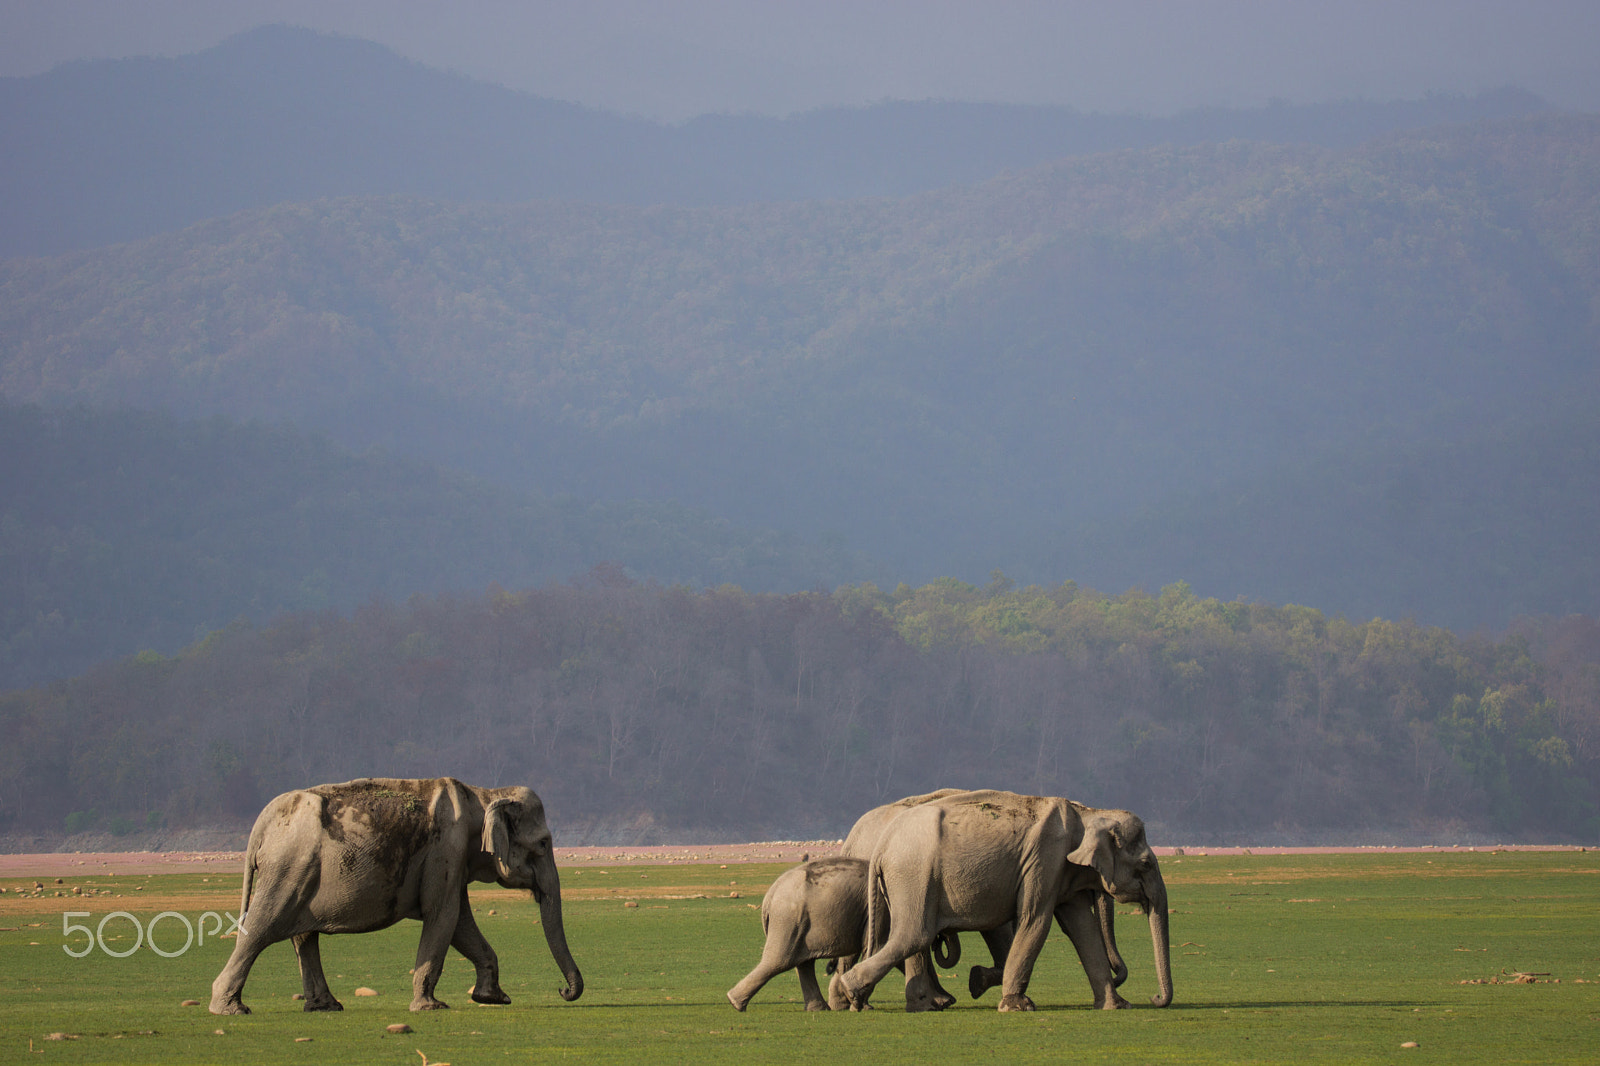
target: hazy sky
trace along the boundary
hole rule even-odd
[[[927,98],[1065,104],[1084,110],[1165,112],[1211,104],[1257,105],[1277,96],[1295,103],[1344,97],[1413,98],[1431,90],[1464,92],[1517,83],[1569,108],[1600,109],[1600,0],[1167,0],[987,0],[978,3],[949,0],[584,0],[580,2],[445,0],[0,0],[0,75],[32,75],[72,59],[186,54],[263,23],[284,22],[375,40],[424,63],[543,95],[671,121],[710,111],[784,114],[824,105]]]

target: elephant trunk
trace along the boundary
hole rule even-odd
[[[559,880],[552,865],[547,879],[540,876],[541,888],[536,894],[540,905],[541,919],[548,947],[556,964],[566,979],[567,986],[558,993],[568,1002],[576,1000],[581,996],[584,986],[582,976],[569,950],[564,930]]]
[[[1149,918],[1156,964],[1159,992],[1151,1001],[1156,1007],[1166,1007],[1171,1003],[1173,992],[1170,963],[1170,942],[1168,900],[1164,882],[1158,873],[1153,873],[1153,880],[1148,886]]]

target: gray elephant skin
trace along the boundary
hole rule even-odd
[[[734,1007],[742,1012],[758,991],[775,976],[791,969],[797,969],[806,1009],[814,1012],[833,1009],[820,990],[815,971],[815,960],[852,954],[860,949],[866,934],[868,860],[844,857],[830,857],[805,863],[782,872],[769,888],[761,905],[761,918],[765,939],[762,957],[750,973],[726,994]],[[841,1000],[833,1005],[844,1009],[849,1003]]]
[[[581,996],[584,982],[566,943],[552,838],[539,797],[526,787],[479,789],[451,779],[363,779],[288,792],[269,802],[253,826],[246,855],[239,934],[232,955],[213,984],[210,1011],[216,1014],[247,1014],[241,995],[252,964],[267,946],[286,939],[293,941],[302,977],[306,1011],[338,1011],[343,1007],[330,991],[320,963],[319,934],[380,930],[408,918],[423,922],[413,978],[412,1011],[447,1007],[433,995],[449,948],[453,946],[475,966],[476,980],[470,997],[478,1003],[503,1004],[511,1002],[500,986],[498,958],[474,922],[467,895],[469,881],[492,882],[508,888],[530,890],[539,905],[547,945],[568,986],[559,992],[568,1002]]]
[[[905,810],[881,838],[870,861],[868,939],[871,954],[839,978],[840,989],[855,1007],[863,1006],[877,982],[900,960],[927,949],[941,931],[986,931],[1014,921],[1015,932],[1003,970],[1001,1011],[1033,1010],[1026,991],[1053,917],[1074,942],[1097,1005],[1108,1010],[1128,1005],[1116,991],[1114,976],[1095,913],[1095,891],[1104,891],[1121,903],[1137,903],[1149,916],[1160,992],[1151,1001],[1164,1008],[1172,999],[1166,888],[1140,819],[1128,812],[1091,809],[1058,797],[1036,797],[996,791],[974,791],[943,797]]]
[[[945,788],[928,793],[911,796],[869,810],[856,821],[847,835],[841,849],[841,856],[869,861],[882,835],[898,816],[913,807],[967,791],[961,789]],[[902,961],[906,979],[906,1011],[911,1012],[945,1009],[957,1000],[940,985],[928,951]],[[848,952],[838,956],[829,988],[829,1000],[833,1009],[846,1009],[850,1002],[840,989],[838,974],[847,971],[854,963],[862,943],[859,938]],[[941,965],[952,966],[959,960],[959,939],[952,934],[947,940],[951,951],[938,960]],[[996,939],[991,948],[997,959],[1003,959],[1009,930],[1002,930],[992,934]]]
[[[841,855],[869,860],[884,833],[901,814],[914,807],[971,791],[966,789],[947,788],[912,796],[874,808],[858,818],[842,845]],[[942,1010],[956,1001],[940,983],[928,952],[904,960],[907,1011]],[[984,992],[1003,983],[1003,972],[1013,934],[1012,922],[981,933],[992,956],[993,966],[974,965],[970,971],[968,987],[972,999],[980,998]],[[1109,895],[1092,888],[1100,928],[1102,944],[1113,973],[1113,988],[1125,982],[1128,971],[1117,949],[1114,931],[1114,908]],[[935,942],[933,951],[940,966],[951,967],[961,956],[958,935],[950,933],[942,939],[949,951],[940,954],[940,941]],[[843,1009],[849,1005],[836,976],[829,987],[829,1000],[833,1009]],[[838,957],[837,972],[846,972],[855,961],[854,954]],[[1079,951],[1094,950],[1090,944],[1074,945]]]

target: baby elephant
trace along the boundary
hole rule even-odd
[[[787,970],[797,968],[807,1011],[824,1011],[830,1008],[817,983],[815,960],[853,955],[860,951],[866,926],[866,885],[869,864],[865,860],[834,857],[815,860],[787,870],[773,882],[762,901],[761,918],[766,937],[762,958],[755,968],[726,994],[736,1010],[744,1011],[749,1001],[771,978]]]
[[[835,857],[815,860],[785,871],[774,881],[762,901],[761,917],[766,939],[761,960],[753,970],[726,994],[731,1003],[740,1012],[769,980],[788,969],[797,969],[807,1011],[823,1011],[831,1009],[818,984],[814,965],[818,959],[854,956],[861,951],[867,923],[867,882],[869,863],[861,859]],[[910,984],[907,994],[909,1010],[934,1009],[932,989]],[[840,993],[835,999],[834,1009],[847,1009],[848,1003]],[[940,937],[940,947],[949,948],[947,939]]]

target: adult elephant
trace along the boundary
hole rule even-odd
[[[931,963],[936,960],[940,966],[952,967],[960,958],[959,938],[954,932],[935,940],[931,950],[905,960],[907,1011],[942,1009],[954,1003],[956,998],[943,988]],[[883,835],[900,815],[915,807],[970,791],[965,789],[947,788],[909,797],[871,809],[856,821],[841,847],[841,857],[869,860]],[[981,997],[984,992],[1003,983],[1003,971],[1014,933],[1010,922],[981,933],[992,956],[993,966],[974,965],[969,975],[969,992],[974,999]],[[1119,987],[1126,979],[1128,970],[1117,949],[1114,932],[1114,909],[1109,895],[1092,889],[1102,943],[1112,969],[1112,987]],[[835,976],[829,987],[830,1006],[841,1010],[849,1004]],[[831,969],[841,973],[853,966],[856,956],[841,957]],[[1079,951],[1092,950],[1088,945],[1075,945]]]
[[[470,998],[479,1003],[506,1004],[511,1000],[500,987],[498,958],[475,924],[466,893],[469,881],[494,882],[504,887],[530,890],[540,905],[542,926],[550,950],[568,985],[560,993],[568,1002],[581,996],[584,982],[565,941],[559,881],[550,832],[539,796],[525,787],[485,789],[442,778],[421,780],[363,779],[288,792],[269,802],[254,824],[246,854],[239,935],[230,959],[214,982],[210,1010],[216,1014],[246,1014],[241,992],[255,958],[272,943],[292,939],[301,971],[307,1012],[343,1010],[328,987],[320,961],[319,934],[371,932],[410,917],[423,922],[413,981],[412,1011],[446,1008],[433,994],[451,945],[475,965],[476,979]]]
[[[963,789],[945,788],[928,793],[907,797],[872,809],[862,815],[851,828],[841,848],[840,857],[869,861],[886,828],[905,811],[932,801],[963,793]],[[928,950],[903,960],[906,983],[906,1008],[908,1012],[941,1010],[955,1003],[957,999],[939,984]],[[856,955],[839,957],[831,969],[835,975],[829,986],[830,1007],[842,1010],[850,1004],[839,987],[838,974],[848,970],[855,963]],[[932,947],[939,952],[938,963],[946,967],[955,965],[960,956],[959,939],[952,934],[942,941],[936,940]],[[997,960],[1003,960],[1009,939],[1009,929],[985,934],[991,938],[991,950]]]
[[[1096,887],[1122,903],[1136,903],[1149,914],[1160,991],[1151,1002],[1164,1008],[1172,998],[1166,888],[1140,819],[1128,812],[1090,809],[1058,797],[1036,797],[996,791],[977,791],[943,797],[903,811],[877,845],[870,863],[869,955],[838,979],[842,991],[855,1007],[864,1006],[874,986],[896,962],[927,949],[941,931],[984,931],[1013,921],[1016,930],[1004,966],[1000,1011],[1033,1010],[1026,990],[1053,916],[1074,942],[1098,1005],[1109,1010],[1127,1004],[1115,991],[1112,969],[1093,910]]]

